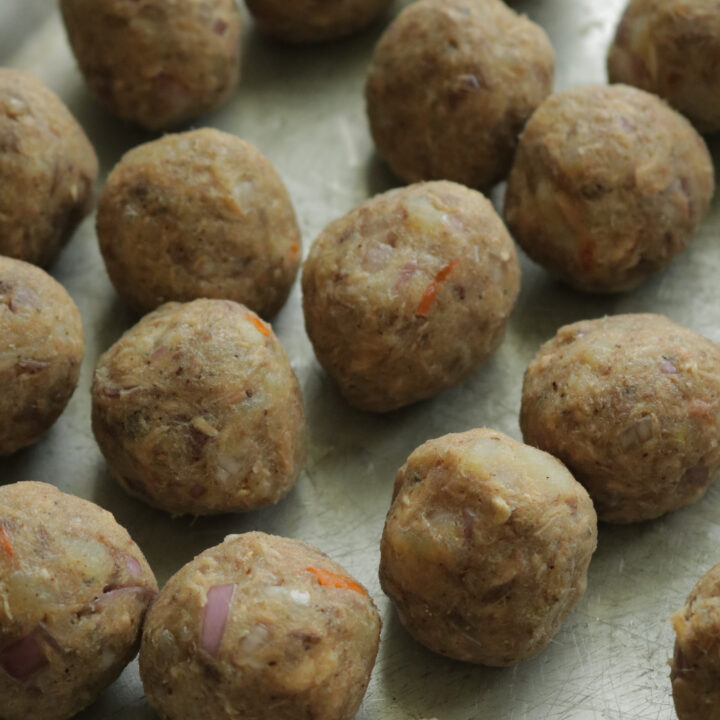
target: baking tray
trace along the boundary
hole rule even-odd
[[[273,325],[289,354],[303,389],[310,429],[309,460],[295,490],[276,507],[243,515],[193,520],[171,518],[128,498],[109,476],[91,434],[89,388],[97,356],[136,320],[120,303],[107,278],[96,244],[93,218],[88,218],[51,270],[77,301],[86,325],[87,351],[77,391],[63,416],[40,443],[0,464],[1,481],[43,480],[109,508],[143,548],[161,583],[196,554],[232,533],[258,529],[309,541],[332,555],[368,587],[382,613],[384,626],[378,660],[358,720],[402,720],[435,716],[443,720],[669,720],[674,717],[666,662],[672,652],[673,634],[669,618],[704,571],[720,559],[720,487],[712,488],[701,502],[659,520],[629,527],[601,526],[598,549],[590,568],[588,591],[551,645],[538,657],[510,669],[488,669],[442,659],[417,645],[403,630],[378,584],[379,541],[396,470],[415,447],[431,437],[485,425],[521,438],[517,421],[523,370],[538,347],[563,323],[620,312],[661,312],[719,342],[720,338],[720,244],[716,240],[720,214],[717,202],[695,241],[668,269],[631,294],[603,299],[576,294],[555,282],[522,255],[523,289],[500,351],[468,380],[434,399],[386,416],[372,416],[348,409],[319,367],[304,331],[298,285]],[[374,155],[364,114],[363,83],[371,51],[384,25],[405,3],[398,2],[387,16],[367,32],[341,43],[305,49],[289,48],[265,40],[246,23],[243,82],[229,105],[201,121],[250,140],[273,161],[288,185],[303,230],[305,249],[328,222],[395,182]],[[58,93],[86,129],[100,156],[102,180],[125,151],[150,137],[115,120],[89,97],[69,52],[55,3],[48,0],[0,0],[0,64],[33,72]],[[529,0],[513,4],[545,27],[557,51],[557,89],[605,81],[604,56],[625,0]],[[79,716],[83,720],[111,718],[141,720],[155,717],[145,702],[135,662],[96,704]],[[493,201],[501,202],[502,186],[493,193]]]

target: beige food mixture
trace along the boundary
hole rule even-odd
[[[347,36],[365,27],[391,5],[392,0],[291,0],[247,0],[247,5],[259,27],[266,33],[284,42],[297,43],[310,43],[327,41]]]
[[[380,582],[397,609],[400,620],[414,638],[435,652],[460,660],[494,666],[508,666],[533,656],[546,647],[585,590],[587,569],[597,541],[597,519],[587,492],[558,460],[492,429],[477,429],[428,441],[413,452],[398,473],[381,543]]]
[[[257,720],[350,720],[357,711],[366,690],[378,648],[381,618],[365,588],[329,557],[307,543],[255,532],[228,537],[223,543],[202,553],[170,579],[147,617],[140,656],[140,671],[149,703],[165,718],[176,720],[197,720],[199,707],[207,720],[235,720],[242,717]]]
[[[328,226],[315,242],[303,269],[303,300],[306,328],[318,359],[354,407],[383,413],[431,396],[470,375],[499,345],[520,287],[520,270],[512,240],[488,200],[479,193],[448,181],[414,185],[377,196]]]
[[[697,584],[687,599],[685,606],[672,617],[676,635],[674,656],[670,663],[672,688],[676,712],[679,720],[718,720],[720,716],[720,686],[717,681],[720,676],[720,564],[710,569]]]
[[[16,69],[0,68],[0,254],[44,266],[53,262],[80,222],[91,210],[93,203],[93,185],[98,175],[98,163],[93,149],[82,129],[59,98],[34,76]]]
[[[436,179],[448,179],[473,187],[488,189],[508,175],[520,132],[533,111],[552,90],[554,52],[544,31],[524,16],[519,16],[501,0],[419,0],[409,5],[389,27],[376,47],[369,70],[366,87],[367,109],[377,152],[400,178],[407,182]]]
[[[205,514],[256,509],[276,502],[292,489],[305,460],[305,417],[299,385],[283,348],[268,325],[241,304],[217,300],[199,300],[186,304],[169,303],[142,319],[99,359],[92,388],[92,418],[94,435],[107,461],[109,471],[129,494],[174,514]]]
[[[224,298],[243,303],[262,316],[270,318],[284,305],[298,269],[301,256],[300,235],[291,201],[281,179],[269,161],[249,143],[229,134],[211,128],[173,135],[139,146],[127,153],[110,174],[99,201],[97,228],[100,247],[112,282],[124,300],[137,311],[145,313],[170,300],[185,301],[206,297]]]
[[[690,241],[708,210],[714,190],[713,162],[702,138],[684,118],[659,99],[635,88],[618,85],[582,87],[553,95],[540,106],[523,131],[505,195],[505,218],[512,234],[529,256],[578,290],[603,293],[629,291],[651,274],[664,268]]]
[[[64,410],[76,386],[84,353],[83,325],[79,310],[64,288],[40,268],[22,261],[0,256],[0,411],[0,456],[7,455],[38,441]]]
[[[720,130],[720,74],[716,71],[720,61],[720,3],[716,0],[630,0],[619,25],[608,55],[608,74],[611,82],[620,82],[639,87],[662,97],[686,116],[702,133],[713,133]]]
[[[238,84],[240,69],[240,45],[242,19],[234,0],[61,0],[60,6],[68,38],[79,66],[92,92],[111,111],[120,117],[153,131],[175,128],[217,108],[228,100]]]
[[[627,523],[651,519],[695,501],[702,496],[720,468],[720,346],[660,315],[632,314],[579,322],[560,328],[555,337],[541,347],[525,373],[520,422],[525,441],[557,456],[589,491],[601,521]]]
[[[112,515],[91,502],[62,493],[52,486],[36,482],[22,482],[0,487],[0,716],[6,720],[65,720],[93,702],[117,677],[137,652],[144,614],[157,593],[157,582],[142,552]]]

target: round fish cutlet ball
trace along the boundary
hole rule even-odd
[[[155,577],[140,549],[112,515],[91,502],[65,494],[45,483],[22,482],[0,487],[0,716],[6,720],[65,720],[93,702],[104,689],[113,682],[138,651],[144,614],[158,591]]]
[[[239,81],[242,19],[234,0],[61,0],[60,5],[69,41],[79,66],[91,91],[111,112],[148,130],[155,131],[177,127],[219,107],[229,99]]]
[[[720,130],[720,77],[715,69],[720,63],[720,4],[715,0],[631,0],[627,6],[608,54],[608,73],[611,82],[621,82],[641,88],[664,98],[687,117],[702,133],[713,133]]]
[[[613,523],[627,523],[649,520],[698,500],[703,495],[720,467],[720,346],[660,315],[632,314],[579,322],[560,328],[555,337],[541,347],[525,373],[520,422],[525,441],[557,456],[589,491],[601,520]]]
[[[79,310],[65,289],[42,269],[22,261],[0,256],[0,388],[0,456],[13,453],[38,441],[62,413],[75,389],[84,353],[83,325]]]
[[[170,300],[186,301],[204,297],[228,299],[243,303],[264,317],[272,317],[284,305],[298,270],[301,255],[300,234],[289,195],[275,168],[256,148],[234,136],[211,128],[168,136],[140,146],[127,153],[111,173],[99,199],[97,223],[98,238],[109,276],[124,301],[143,314]]]
[[[696,585],[683,607],[672,617],[676,635],[674,656],[670,663],[672,690],[677,717],[681,720],[718,720],[720,716],[720,687],[717,679],[720,674],[720,563],[711,568]]]
[[[0,199],[0,254],[44,266],[53,262],[80,222],[93,208],[93,186],[98,174],[98,162],[93,148],[82,129],[59,98],[35,77],[19,70],[0,68]]]
[[[247,0],[247,5],[261,31],[279,40],[291,43],[309,43],[322,42],[339,38],[352,34],[368,25],[392,4],[392,0],[295,0],[291,2],[284,0]]]
[[[509,666],[543,651],[585,590],[588,565],[597,543],[597,520],[589,495],[558,460],[492,429],[478,429],[430,440],[414,451],[397,474],[392,504],[387,517],[381,543],[380,582],[393,602],[403,625],[416,640],[436,652],[455,659],[492,666]]]
[[[348,402],[357,408],[384,413],[433,395],[467,377],[499,346],[520,287],[520,269],[512,240],[491,205],[480,193],[450,182],[435,182],[411,186],[379,195],[328,226],[314,244],[303,269],[303,303],[306,327],[319,361],[335,381]]]
[[[519,16],[501,0],[419,0],[408,6],[388,28],[374,51],[366,83],[367,112],[377,151],[397,176],[407,182],[442,178],[486,190],[508,175],[519,135],[529,116],[552,90],[555,54],[543,30],[524,16]]]
[[[257,720],[348,720],[355,715],[366,690],[377,653],[381,622],[368,592],[340,566],[310,544],[257,532],[227,537],[223,543],[202,553],[170,579],[147,617],[140,655],[140,671],[148,701],[162,717],[178,720],[196,720],[198,708],[203,708],[203,716],[215,720],[250,718]]]
[[[199,515],[256,509],[279,501],[294,485],[305,460],[305,417],[300,389],[286,354],[270,327],[244,306],[229,301],[199,300],[186,304],[169,303],[141,320],[99,359],[92,388],[92,424],[95,437],[107,461],[110,473],[129,494],[170,513]]]
[[[685,119],[654,96],[634,88],[618,85],[582,87],[553,95],[538,108],[522,134],[508,184],[505,199],[505,219],[516,240],[531,258],[578,290],[599,293],[625,292],[634,288],[649,275],[664,268],[688,244],[709,208],[714,189],[713,163],[703,139]]]

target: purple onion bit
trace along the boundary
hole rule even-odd
[[[23,286],[17,286],[11,297],[9,308],[11,312],[16,313],[20,310],[27,307],[31,307],[38,310],[41,306],[40,300],[37,295],[31,288]]]
[[[0,665],[8,675],[19,680],[24,680],[49,664],[48,660],[39,641],[39,637],[46,633],[39,627],[37,627],[27,635],[5,646],[0,652]]]
[[[682,483],[703,488],[707,485],[710,478],[709,468],[705,464],[700,463],[686,470],[682,477],[681,481]]]
[[[35,375],[50,366],[50,362],[37,360],[28,358],[22,358],[17,361],[15,367],[17,375]]]
[[[474,529],[474,515],[468,509],[463,509],[463,530],[464,538],[466,542],[471,543],[473,539]]]
[[[103,594],[93,600],[91,608],[91,612],[96,612],[100,609],[112,603],[116,600],[122,597],[134,597],[141,603],[149,604],[156,597],[156,592],[151,588],[139,585],[137,586],[115,587],[110,587],[103,591]]]
[[[232,584],[212,586],[207,593],[207,600],[204,607],[200,640],[200,645],[203,650],[213,657],[218,655],[222,642],[236,585]]]
[[[403,285],[410,281],[418,270],[418,265],[416,261],[414,261],[404,265],[401,269],[396,282],[393,287],[394,290],[397,290]]]
[[[629,120],[625,117],[621,116],[619,119],[620,124],[626,132],[634,132],[636,128],[634,124]]]
[[[142,567],[139,561],[134,557],[130,555],[125,555],[125,562],[126,568],[130,576],[135,579],[141,579],[143,575],[142,571]]]

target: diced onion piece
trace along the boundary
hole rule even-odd
[[[206,604],[204,608],[200,642],[201,648],[213,657],[217,656],[220,649],[236,585],[232,584],[212,586],[208,591]]]
[[[154,598],[156,594],[154,590],[145,586],[129,586],[127,587],[115,588],[105,592],[93,602],[92,610],[93,612],[112,603],[121,597],[134,596],[140,601],[150,602]]]
[[[302,591],[294,589],[290,591],[290,597],[293,602],[300,605],[307,606],[310,604],[310,594],[306,591]]]
[[[663,360],[660,366],[660,369],[663,374],[669,375],[678,374],[679,372],[678,368],[674,364],[674,363],[669,360]]]
[[[33,375],[38,373],[50,366],[50,363],[46,361],[42,361],[29,358],[19,358],[16,364],[16,371],[18,375]]]
[[[418,265],[416,261],[414,261],[404,265],[401,269],[396,282],[392,289],[398,290],[401,286],[410,281],[418,270]]]
[[[690,468],[683,474],[681,481],[688,484],[703,487],[707,485],[710,473],[708,467],[701,463]]]
[[[371,272],[376,272],[385,268],[391,259],[394,251],[392,246],[381,242],[372,242],[368,247],[362,259],[362,266],[364,270]]]
[[[160,346],[154,350],[150,357],[151,362],[157,360],[161,358],[169,353],[169,348],[166,346]]]
[[[49,663],[36,637],[36,630],[5,647],[0,652],[0,666],[12,677],[20,680],[25,679],[34,674]]]
[[[127,571],[131,577],[136,578],[141,578],[143,573],[142,572],[142,567],[139,561],[134,557],[130,555],[126,555],[125,562]]]
[[[267,644],[271,636],[268,627],[262,623],[258,623],[250,629],[240,642],[240,648],[242,652],[246,657],[245,660]]]
[[[24,286],[19,286],[14,291],[10,301],[9,308],[13,313],[17,313],[18,310],[25,307],[30,307],[38,309],[42,306],[36,293],[31,288]]]
[[[465,540],[469,542],[472,541],[474,533],[474,515],[468,509],[463,509],[462,515],[463,521],[463,532]]]

